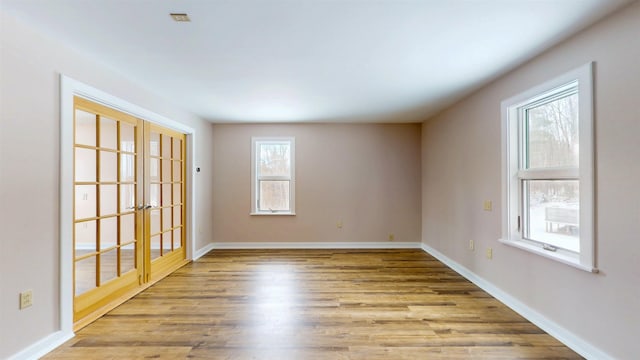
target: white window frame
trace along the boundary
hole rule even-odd
[[[251,192],[251,215],[295,215],[295,137],[251,137]],[[273,144],[276,143],[288,143],[290,147],[291,164],[290,165],[290,176],[272,176],[259,178],[258,165],[258,156],[257,152],[261,144]],[[287,211],[283,211],[261,210],[259,207],[259,184],[260,180],[280,180],[289,181],[290,186],[289,195],[289,201],[290,209]]]
[[[595,261],[594,210],[594,149],[593,116],[593,63],[590,62],[545,83],[505,100],[501,103],[502,125],[502,170],[503,204],[502,236],[500,242],[546,257],[589,272],[597,272]],[[523,110],[535,103],[558,94],[570,88],[576,82],[579,101],[578,109],[579,133],[579,166],[575,168],[557,168],[526,170],[521,169],[522,158],[521,153]],[[519,222],[524,211],[523,206],[522,181],[528,179],[544,179],[577,179],[579,183],[579,236],[580,252],[574,252],[523,238],[522,233],[523,226]]]

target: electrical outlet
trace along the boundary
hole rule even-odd
[[[337,228],[340,229],[343,227],[343,223],[341,220],[337,222],[336,225]]]
[[[469,240],[469,250],[473,251],[475,248],[474,240]]]
[[[395,238],[394,234],[389,234],[388,238],[390,242],[391,241],[394,241],[395,239]]]
[[[33,297],[32,290],[27,290],[25,291],[20,293],[20,301],[19,308],[22,309],[32,306],[33,301]]]
[[[488,259],[492,259],[493,254],[492,253],[492,248],[487,248],[486,253],[487,260]]]
[[[492,211],[492,201],[490,200],[485,200],[483,206],[484,210],[487,211]]]

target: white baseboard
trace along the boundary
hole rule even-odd
[[[433,248],[423,243],[422,249],[479,287],[534,324],[579,354],[587,359],[610,360],[614,360],[614,358],[574,334],[565,328],[552,321],[512,296],[497,287],[490,282],[480,277],[470,270],[449,258]]]
[[[421,249],[421,243],[417,242],[219,242],[212,244],[214,249],[391,249],[406,248]]]
[[[26,348],[8,358],[10,360],[35,360],[45,355],[64,343],[76,335],[72,332],[67,332],[59,331],[51,334],[37,342],[32,344]]]
[[[210,243],[195,252],[192,259],[194,261],[198,260],[200,258],[206,254],[210,251],[215,248],[215,244],[214,243]]]

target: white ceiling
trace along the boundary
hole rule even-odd
[[[625,0],[245,0],[0,0],[3,10],[131,78],[136,83],[213,122],[359,121],[400,122],[420,121],[438,112],[480,86],[631,1]],[[187,12],[192,22],[176,23],[168,15],[172,12]]]

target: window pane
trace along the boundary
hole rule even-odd
[[[117,213],[117,185],[100,185],[99,189],[100,191],[100,216],[111,215]]]
[[[153,260],[161,256],[160,250],[161,246],[161,237],[160,235],[156,235],[151,238],[151,251],[150,249],[151,260]]]
[[[100,285],[104,284],[113,279],[117,277],[118,265],[117,250],[115,249],[109,251],[105,253],[100,254]]]
[[[173,209],[173,227],[176,227],[182,225],[182,207],[180,206],[174,206]]]
[[[161,213],[160,210],[151,210],[151,234],[156,234],[160,232],[160,217]]]
[[[173,150],[172,157],[175,159],[181,159],[181,150],[182,142],[181,140],[177,138],[173,138]]]
[[[172,205],[172,197],[171,199],[172,191],[172,185],[170,184],[163,184],[162,187],[162,206],[167,206]]]
[[[130,214],[121,216],[120,220],[121,224],[120,239],[120,243],[127,243],[136,240],[135,218],[135,214]]]
[[[153,156],[160,156],[160,134],[159,134],[155,132],[151,132],[150,137],[150,155]]]
[[[258,154],[259,161],[258,170],[260,176],[290,176],[290,145],[287,143],[281,143],[279,144],[260,144]]]
[[[101,250],[115,246],[117,243],[118,232],[117,223],[117,217],[109,217],[111,218],[101,219],[99,223],[100,227],[100,248]]]
[[[96,182],[96,151],[87,149],[79,148],[75,148],[75,182]]]
[[[167,207],[162,209],[162,230],[165,231],[172,228],[173,227],[172,222],[172,209],[171,207]]]
[[[127,182],[131,182],[135,181],[135,166],[136,168],[135,159],[135,155],[121,154],[120,159],[120,181]]]
[[[117,149],[117,121],[103,117],[100,117],[100,147],[102,148]]]
[[[121,247],[120,252],[121,256],[120,261],[120,274],[123,275],[129,271],[135,268],[135,243]]]
[[[181,204],[182,202],[182,184],[174,184],[173,187],[173,204]]]
[[[96,190],[96,185],[75,185],[75,219],[91,218],[96,216],[97,205]]]
[[[151,158],[150,161],[150,181],[153,182],[160,182],[160,159],[158,158]]]
[[[76,110],[75,115],[76,124],[75,127],[75,143],[80,144],[92,146],[96,146],[96,115],[80,110]]]
[[[181,247],[182,246],[181,243],[182,239],[181,228],[178,228],[173,231],[173,249],[177,249]]]
[[[259,187],[260,191],[259,198],[259,209],[265,211],[287,211],[290,209],[289,200],[290,181],[260,181]]]
[[[133,125],[125,122],[120,122],[120,150],[128,152],[135,152],[135,129]]]
[[[163,255],[167,254],[172,251],[172,231],[169,231],[162,234],[162,253]]]
[[[131,184],[120,185],[120,213],[135,211],[135,204],[136,198],[135,189],[135,185]]]
[[[577,252],[579,251],[579,180],[531,180],[524,181],[525,207],[525,238],[549,244],[558,247]]]
[[[80,222],[75,224],[75,256],[78,257],[96,251],[96,221],[94,220],[92,221]]]
[[[171,157],[171,152],[172,140],[171,136],[162,134],[161,137],[161,150],[162,148],[161,154],[164,159],[170,159]]]
[[[110,152],[100,151],[100,181],[105,182],[113,182],[117,181],[117,154],[114,152]]]
[[[178,182],[181,181],[182,173],[182,166],[181,168],[182,162],[178,161],[173,161],[173,180],[174,182]]]
[[[155,206],[159,206],[160,204],[160,186],[162,185],[156,184],[151,184],[150,187],[150,205]]]
[[[171,160],[162,160],[161,175],[161,181],[164,182],[170,182],[172,181],[171,172],[172,171],[171,164]]]
[[[573,94],[527,110],[527,160],[528,168],[563,167],[575,167],[579,165],[578,150],[579,145],[578,130],[578,94]]]
[[[75,269],[74,273],[75,281],[75,295],[77,296],[90,290],[96,288],[96,267],[97,263],[96,260],[96,256],[92,256],[75,262]]]

